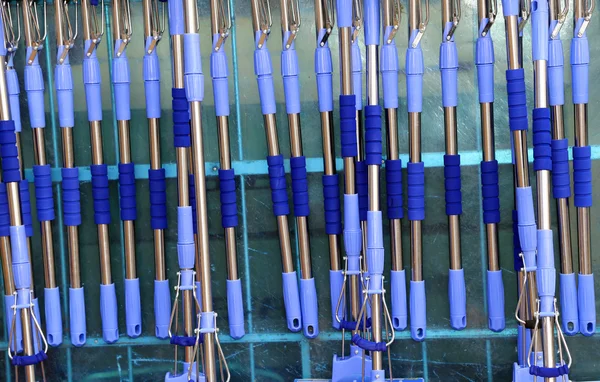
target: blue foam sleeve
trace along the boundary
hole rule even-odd
[[[369,105],[364,107],[365,113],[365,134],[364,138],[365,154],[365,163],[370,166],[371,165],[380,166],[382,163],[382,145],[381,122],[381,108],[377,105]]]
[[[509,126],[511,131],[524,130],[528,130],[528,115],[525,80],[523,69],[506,70],[507,94],[509,113]]]
[[[100,65],[97,56],[96,48],[93,48],[91,52],[90,56],[84,55],[82,63],[82,69],[84,86],[85,92],[88,121],[102,121],[102,105],[101,72]],[[95,44],[90,40],[85,41],[84,51],[89,51],[90,47]]]
[[[228,319],[230,335],[233,339],[240,339],[245,335],[244,320],[244,309],[241,279],[235,280],[227,280],[226,284],[227,292],[227,301],[229,320]]]
[[[100,286],[100,307],[102,323],[103,340],[110,344],[116,342],[119,338],[117,311],[117,303],[114,283],[106,285],[102,284]]]
[[[118,163],[119,179],[119,193],[120,215],[122,221],[134,221],[137,217],[136,197],[135,174],[135,167],[133,163]]]
[[[106,164],[100,165],[91,165],[90,169],[92,177],[92,191],[94,210],[94,221],[96,225],[105,224],[110,224],[111,220],[110,211],[110,196],[109,192],[108,169]]]
[[[219,176],[220,201],[221,205],[221,223],[223,228],[227,228],[236,227],[238,224],[237,198],[235,180],[235,174],[233,169],[225,170],[219,169]]]
[[[402,219],[404,216],[403,191],[402,172],[402,162],[400,159],[394,160],[387,159],[385,167],[386,182],[387,210],[388,219]]]
[[[172,114],[173,124],[174,146],[176,147],[191,147],[189,112],[189,104],[186,97],[185,89],[181,88],[172,88]]]
[[[304,331],[304,335],[308,338],[315,338],[319,335],[318,308],[318,304],[317,293],[315,285],[315,281],[314,277],[309,279],[300,279],[300,297],[302,312],[302,320]]]
[[[141,310],[139,279],[124,279],[125,290],[126,325],[128,337],[135,338],[141,335],[142,329]]]
[[[571,336],[579,333],[579,329],[578,306],[577,307],[578,296],[575,273],[565,274],[561,273],[559,274],[560,286],[561,322],[563,331],[565,334]]]
[[[340,194],[338,175],[334,173],[334,175],[322,175],[323,193],[324,214],[325,222],[325,230],[327,235],[338,235],[342,233],[340,203],[340,199],[339,192]]]
[[[340,322],[338,322],[338,317],[341,321],[345,316],[345,301],[342,300],[336,314],[336,310],[339,299],[342,292],[343,282],[344,275],[342,270],[329,270],[330,280],[330,299],[331,309],[332,323],[332,327],[336,329],[340,329]]]
[[[164,339],[168,338],[169,325],[171,310],[171,300],[169,282],[168,280],[154,280],[154,305],[155,327],[155,335],[157,338]]]
[[[573,183],[574,205],[579,208],[591,207],[593,203],[593,193],[592,184],[593,178],[592,171],[591,148],[590,146],[585,146],[581,147],[572,147],[573,161]]]
[[[568,139],[563,139],[559,140],[552,140],[551,144],[552,154],[552,189],[554,198],[569,198],[571,195],[571,188],[570,169],[568,149]]]
[[[7,192],[6,188],[6,184],[0,181],[0,237],[10,237],[10,216],[9,212]]]
[[[15,352],[15,341],[16,343],[16,352],[22,352],[23,350],[22,332],[20,314],[14,315],[11,307],[15,304],[15,299],[13,295],[5,295],[4,298],[5,320],[4,320],[6,327],[6,333],[11,333],[12,326],[13,324],[13,320],[16,319],[12,342],[10,345],[11,347],[11,351]]]
[[[0,121],[0,155],[2,159],[2,180],[6,183],[15,182],[19,182],[21,178],[19,154],[16,146],[15,121],[9,120],[7,121]]]
[[[267,156],[269,177],[270,181],[271,195],[273,207],[273,212],[275,216],[283,216],[289,214],[289,208],[285,172],[282,155]]]
[[[344,158],[357,156],[357,147],[356,106],[356,98],[352,95],[339,95],[340,132],[341,152],[342,157]]]
[[[306,159],[304,156],[290,157],[290,164],[292,184],[292,192],[294,208],[294,215],[297,217],[306,217],[310,215],[309,197],[306,164]]]
[[[300,301],[296,272],[282,273],[283,287],[283,293],[287,324],[289,330],[293,332],[297,332],[301,330],[302,326],[302,321]]]
[[[391,301],[391,311],[392,325],[395,330],[401,331],[407,328],[407,318],[408,314],[407,309],[406,278],[405,270],[397,271],[392,270],[390,275]]]
[[[79,226],[81,223],[80,187],[79,180],[79,170],[76,166],[75,168],[62,168],[61,171],[62,178],[61,187],[62,193],[63,215],[64,224],[67,226]]]
[[[499,183],[498,168],[498,164],[497,159],[493,161],[483,161],[480,163],[481,185],[483,212],[483,218],[484,224],[498,224],[500,221]]]
[[[151,227],[153,229],[161,229],[163,230],[168,228],[167,221],[167,206],[166,183],[166,173],[164,168],[158,169],[149,169],[148,172],[150,199]]]
[[[369,198],[368,193],[368,179],[367,166],[365,161],[355,161],[355,175],[356,191],[358,195],[359,206],[360,220],[365,222],[367,219],[367,214]]]
[[[60,292],[58,287],[54,288],[44,288],[45,307],[46,337],[49,345],[55,347],[61,345],[63,337],[62,318],[60,300]]]
[[[87,337],[86,331],[86,322],[84,288],[69,288],[69,304],[70,332],[71,342],[74,346],[79,347],[85,345]]]
[[[585,336],[590,336],[595,333],[596,325],[596,310],[595,301],[594,278],[594,274],[580,274],[578,276],[578,303],[579,325],[580,332]]]
[[[33,168],[36,203],[36,209],[38,220],[41,222],[54,220],[55,216],[54,209],[54,202],[52,186],[51,171],[50,165],[34,165]]]
[[[491,271],[487,270],[487,288],[486,288],[488,315],[488,328],[495,332],[499,332],[505,329],[505,314],[504,310],[505,304],[504,289],[501,270],[495,271]]]
[[[460,155],[446,155],[444,157],[444,176],[445,192],[446,214],[449,215],[462,215],[462,201],[461,182],[460,159]]]
[[[425,190],[424,163],[422,162],[415,163],[409,162],[407,165],[407,174],[408,172],[407,180],[408,186],[407,190],[408,196],[407,202],[408,206],[408,220],[413,221],[424,220],[425,216]]]
[[[450,269],[449,274],[448,292],[450,311],[450,324],[453,329],[460,330],[465,329],[467,324],[466,307],[466,289],[463,269],[456,270]]]
[[[426,304],[425,285],[425,281],[414,281],[410,280],[410,322],[411,336],[413,340],[420,342],[424,340],[426,336]]]
[[[552,150],[551,145],[552,135],[551,131],[550,108],[537,108],[533,110],[533,131],[534,171],[540,171],[544,170],[548,171],[552,171]]]

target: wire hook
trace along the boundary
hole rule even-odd
[[[415,37],[411,45],[413,49],[417,47],[421,40],[426,30],[429,23],[430,13],[430,5],[429,0],[426,0],[425,20],[420,22],[417,35]]]
[[[561,10],[557,16],[557,22],[551,33],[551,39],[556,39],[556,38],[560,32],[566,20],[567,15],[569,11],[569,0],[563,0],[564,5],[562,10]]]
[[[497,0],[490,0],[487,2],[488,12],[488,20],[486,24],[481,33],[481,36],[484,37],[488,34],[490,29],[494,23],[496,19],[498,6],[497,4]]]
[[[585,11],[584,15],[584,19],[577,34],[579,38],[583,37],[584,34],[590,22],[591,18],[592,15],[595,8],[595,0],[589,0],[589,5]]]

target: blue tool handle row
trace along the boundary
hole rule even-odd
[[[387,159],[385,163],[386,186],[387,204],[387,211],[388,219],[401,219],[404,217],[403,198],[402,164],[401,159],[391,160]]]
[[[490,103],[494,102],[494,65],[495,61],[493,40],[488,32],[485,36],[480,36],[489,23],[489,19],[485,18],[480,22],[478,38],[477,37],[475,55],[477,71],[479,103]]]
[[[146,108],[146,118],[161,118],[161,99],[160,95],[161,91],[160,86],[160,65],[156,47],[152,48],[151,53],[148,53],[153,43],[156,44],[155,38],[151,36],[147,36],[145,43],[145,51],[146,53],[143,58],[143,72],[145,96]]]
[[[42,70],[39,64],[39,55],[36,53],[32,63],[25,65],[24,74],[24,85],[27,96],[27,101],[31,128],[45,128],[44,91],[44,79]],[[28,47],[27,50],[27,57],[31,57],[34,48]]]
[[[301,112],[300,99],[300,89],[299,72],[297,52],[296,53],[294,41],[287,49],[285,45],[293,32],[289,31],[284,32],[282,37],[283,41],[283,45],[281,56],[281,72],[283,79],[284,94],[285,98],[286,114],[297,114]]]
[[[75,126],[74,117],[74,108],[73,85],[72,73],[68,51],[64,58],[64,60],[61,65],[58,62],[65,52],[66,47],[62,45],[58,46],[57,59],[57,64],[55,67],[55,86],[57,95],[58,105],[61,105],[58,109],[59,123],[61,127],[71,128]]]
[[[61,168],[62,180],[61,184],[62,194],[63,216],[64,224],[67,226],[79,226],[81,223],[80,187],[79,178],[79,170],[76,166],[75,168]]]
[[[384,42],[380,51],[380,70],[382,78],[383,106],[386,109],[397,109],[399,96],[398,93],[398,74],[399,68],[398,53],[396,45],[394,41],[390,41],[390,37],[395,31],[393,26],[386,26],[384,33]]]
[[[571,184],[569,164],[568,145],[568,139],[555,140],[551,140],[552,159],[551,157],[552,169],[552,183],[553,197],[557,199],[564,198],[570,198],[571,194]]]
[[[533,144],[534,162],[533,166],[535,171],[552,171],[552,149],[551,144],[552,136],[551,129],[550,108],[537,108],[533,110]]]
[[[212,78],[213,92],[216,117],[225,116],[229,116],[230,111],[229,104],[228,69],[227,58],[224,47],[223,45],[217,49],[216,48],[219,41],[225,42],[218,33],[213,35],[212,40],[213,48],[210,57],[210,74]]]
[[[118,163],[119,179],[120,209],[121,221],[135,221],[137,217],[135,174],[134,175],[135,168],[134,163]]]
[[[110,224],[111,220],[110,209],[110,201],[109,184],[107,166],[105,163],[100,165],[92,165],[90,166],[92,181],[92,193],[94,209],[94,220],[96,225],[106,224]]]
[[[88,118],[88,121],[102,121],[101,71],[95,48],[92,48],[90,56],[84,55],[82,63],[82,68]],[[85,41],[84,51],[86,52],[90,51],[90,47],[95,44],[90,40]]]
[[[150,203],[151,223],[151,227],[153,230],[162,229],[162,230],[167,229],[167,207],[166,184],[166,175],[164,167],[159,169],[149,169],[148,172],[149,183]]]
[[[189,104],[186,95],[185,89],[181,88],[172,88],[172,110],[173,124],[174,146],[177,148],[184,148],[191,147]]]
[[[21,132],[21,122],[20,99],[20,88],[18,76],[17,71],[13,68],[9,69],[9,67],[12,67],[13,56],[11,54],[9,61],[6,72],[6,76],[7,90],[9,96],[10,108],[10,112],[15,124],[15,132]]]
[[[360,221],[367,221],[368,199],[368,173],[366,161],[362,161],[356,161],[355,163],[356,191],[358,195],[359,207],[359,213]]]
[[[289,208],[285,173],[283,155],[267,156],[269,177],[270,181],[271,195],[273,207],[273,212],[275,216],[284,216],[289,214]]]
[[[333,91],[332,78],[333,68],[331,51],[327,42],[323,46],[317,45],[315,52],[314,63],[315,69],[319,109],[320,112],[329,112],[333,111]],[[317,41],[322,41],[327,33],[326,29],[320,29]]]
[[[264,41],[263,45],[259,48],[259,41],[261,38],[261,31],[257,31],[255,35],[254,66],[254,70],[257,79],[262,115],[275,114],[276,112],[276,105],[274,88],[272,64],[269,51],[266,44],[268,40],[267,37]]]
[[[307,173],[306,166],[306,158],[302,156],[290,158],[293,200],[294,206],[294,214],[298,217],[307,217],[310,213],[308,187]]]
[[[482,200],[483,210],[483,218],[484,224],[498,224],[500,220],[499,183],[498,166],[497,160],[491,161],[483,161],[480,163],[481,177],[481,187],[483,202]]]
[[[184,77],[186,96],[188,102],[202,102],[204,98],[204,78],[201,61],[202,61],[200,46],[200,37],[198,33],[186,33],[184,36],[184,59],[185,77]]]
[[[338,235],[342,233],[340,202],[340,197],[339,178],[337,174],[331,175],[322,175],[323,193],[324,213],[326,234],[331,235]]]
[[[221,207],[221,222],[223,228],[228,228],[237,227],[238,221],[236,196],[235,173],[233,169],[225,170],[220,169],[219,172],[220,197]]]
[[[114,49],[114,56],[112,66],[112,80],[115,96],[116,119],[120,121],[127,121],[131,119],[130,94],[130,71],[126,48],[122,50],[120,56],[118,53],[124,43],[123,40],[120,39],[115,42]]]
[[[450,216],[453,215],[462,215],[462,203],[461,182],[460,159],[460,155],[450,155],[446,154],[444,157],[444,167],[445,189],[446,214]]]
[[[51,221],[55,219],[54,206],[54,202],[52,186],[51,171],[50,165],[34,165],[33,168],[36,203],[37,217],[40,222]]]

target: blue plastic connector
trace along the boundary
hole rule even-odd
[[[122,121],[131,119],[130,94],[130,72],[126,50],[125,48],[119,56],[118,52],[124,42],[120,39],[115,41],[112,76],[112,81],[114,90],[116,119]]]
[[[445,37],[449,34],[453,27],[453,22],[447,22],[444,29],[443,40],[440,46],[439,59],[439,66],[441,74],[442,92],[442,103],[443,107],[456,107],[458,103],[458,70],[459,68],[457,48],[453,38],[448,42]]]
[[[363,19],[364,30],[365,40],[365,45],[379,45],[380,39],[380,6],[378,0],[366,0],[362,3],[364,4]]]
[[[449,269],[449,276],[448,293],[450,309],[450,324],[453,329],[460,330],[465,329],[467,324],[466,309],[466,291],[464,275],[464,270],[462,269],[457,270]]]
[[[501,270],[495,271],[491,271],[487,270],[487,297],[488,319],[488,328],[495,332],[499,332],[505,329],[505,314],[504,309],[505,305],[504,290]]]
[[[353,5],[352,0],[340,0],[336,2],[336,12],[338,27],[340,28],[351,27],[353,18],[352,15]]]
[[[164,339],[168,338],[169,325],[171,309],[171,300],[169,282],[168,280],[154,280],[154,303],[155,325],[155,335],[157,338]]]
[[[44,291],[45,304],[46,336],[49,345],[55,347],[61,345],[63,337],[62,318],[60,300],[60,292],[58,287],[54,288],[45,288]]]
[[[44,96],[44,77],[39,62],[39,55],[35,53],[32,64],[25,65],[24,74],[24,84],[27,97],[28,108],[29,112],[30,124],[32,128],[45,128]],[[33,52],[32,47],[27,47],[27,57],[31,57]]]
[[[148,36],[145,43],[145,54],[143,58],[143,72],[146,108],[146,118],[161,118],[161,99],[160,95],[161,91],[160,86],[160,65],[158,55],[156,50],[154,47],[149,54],[148,52],[151,48],[151,46],[155,41],[154,37]]]
[[[564,105],[564,69],[563,46],[559,34],[554,38],[549,38],[548,51],[548,86],[549,106],[557,106]],[[549,31],[552,32],[557,24],[558,20],[551,20]]]
[[[481,21],[479,28],[479,32],[476,44],[476,48],[475,55],[477,71],[479,98],[479,103],[490,103],[494,102],[494,65],[495,61],[493,41],[489,33],[482,37],[481,34],[489,22],[489,19],[486,18]]]
[[[183,3],[179,1],[171,0],[168,3],[169,34],[172,36],[177,35],[184,35],[184,25]]]
[[[235,339],[240,339],[245,335],[244,322],[244,307],[242,293],[242,288],[241,279],[235,280],[227,280],[227,302],[228,308],[230,336]]]
[[[382,79],[383,101],[383,107],[386,109],[390,109],[398,108],[398,101],[399,97],[398,90],[398,74],[399,68],[398,53],[396,45],[394,41],[390,41],[389,37],[394,30],[393,26],[387,26],[384,32],[384,42],[380,50],[380,70]]]
[[[178,212],[177,216],[178,220],[177,228],[178,232],[177,238],[178,238],[177,244],[178,260],[179,267],[182,269],[193,269],[195,260],[195,249],[192,213],[192,207],[188,206],[183,207],[178,207]]]
[[[554,303],[556,278],[556,272],[554,264],[553,234],[552,230],[540,230],[537,231],[538,240],[537,255],[537,286],[540,304],[539,312],[541,317],[555,317]]]
[[[230,111],[229,104],[228,71],[227,57],[225,51],[224,46],[219,47],[219,49],[215,49],[219,41],[224,41],[219,33],[212,36],[212,44],[213,48],[210,57],[210,73],[212,80],[215,111],[217,117],[224,116],[229,116]]]
[[[86,330],[85,298],[84,297],[84,287],[79,288],[69,288],[69,304],[70,326],[70,330],[71,342],[74,346],[79,347],[85,345],[87,337]]]
[[[316,78],[319,109],[320,112],[329,112],[333,111],[333,91],[332,78],[333,68],[331,52],[327,42],[322,46],[318,45],[315,51],[314,63]],[[325,29],[320,29],[319,34],[318,41],[321,41],[325,35],[326,31]]]
[[[360,254],[362,250],[362,234],[359,217],[358,194],[344,194],[344,230],[343,234],[345,251],[347,256],[347,275],[358,275],[360,272]]]
[[[298,61],[297,53],[293,41],[289,48],[284,47],[291,33],[289,30],[283,34],[283,45],[281,56],[281,73],[283,80],[284,91],[286,111],[287,114],[296,114],[300,113],[300,87]]]
[[[20,133],[22,129],[21,122],[20,97],[20,88],[18,76],[17,72],[12,62],[13,60],[13,55],[8,57],[8,63],[6,71],[7,93],[8,91],[10,106],[10,113],[15,125],[15,131]]]
[[[204,99],[204,78],[201,60],[200,35],[196,33],[185,33],[184,38],[184,65],[185,79],[184,77],[186,95],[188,102],[202,102]]]
[[[411,336],[413,340],[420,342],[424,340],[426,336],[426,304],[425,281],[414,281],[410,280],[410,320]]]
[[[84,55],[82,65],[83,78],[88,116],[88,121],[102,121],[102,108],[101,85],[101,71],[96,52],[96,48],[92,48],[90,56]],[[90,40],[85,41],[84,51],[89,51],[90,47],[95,44]]]
[[[577,307],[578,296],[575,273],[563,274],[559,274],[560,286],[560,295],[562,326],[564,333],[570,336],[579,333],[579,329],[578,306]]]
[[[407,318],[408,314],[407,309],[406,280],[405,270],[397,271],[392,270],[390,279],[391,285],[390,284],[391,292],[391,311],[392,325],[395,330],[401,331],[407,328]]]
[[[127,335],[132,338],[136,338],[142,333],[141,308],[139,280],[138,278],[135,279],[124,279],[125,287],[125,298],[126,320]]]
[[[549,39],[549,32],[548,28],[549,22],[549,17],[548,0],[531,0],[531,19],[532,31],[532,51],[533,49],[532,57],[533,61],[543,60],[548,61],[548,46],[547,42]]]
[[[55,85],[57,96],[58,105],[61,105],[58,109],[59,123],[61,127],[66,128],[72,127],[75,125],[74,118],[74,108],[73,85],[72,72],[69,60],[69,54],[67,53],[62,64],[58,64],[60,58],[64,54],[65,46],[58,46],[57,59],[57,65],[55,67]]]
[[[535,217],[533,199],[531,187],[518,187],[516,190],[516,202],[518,217],[518,226],[520,247],[524,257],[524,267],[526,271],[534,271],[536,268],[537,232]]]
[[[385,254],[383,242],[382,215],[382,211],[367,211],[367,242],[366,255],[368,266],[370,281],[368,285],[369,290],[368,291],[369,294],[379,294],[383,293],[383,278],[384,260]]]
[[[100,284],[100,307],[102,323],[103,338],[105,342],[110,344],[116,342],[119,338],[117,311],[117,304],[115,288],[115,284]]]
[[[298,286],[297,276],[295,271],[282,274],[284,304],[285,306],[287,323],[288,329],[293,332],[299,332],[302,328],[302,321],[300,300]]]
[[[519,0],[502,0],[502,3],[503,13],[505,17],[510,16],[519,16],[520,4]]]
[[[587,104],[589,101],[589,63],[590,61],[589,46],[587,35],[584,33],[580,38],[576,33],[571,41],[571,54],[570,58],[572,77],[572,99],[574,104]],[[581,18],[576,21],[576,24],[574,30],[579,31],[585,19]]]
[[[362,58],[360,48],[358,42],[358,38],[352,43],[351,48],[352,72],[353,90],[355,105],[355,109],[359,111],[363,109],[363,91],[362,62]]]
[[[414,30],[411,34],[409,41],[409,46],[406,52],[406,64],[405,64],[407,88],[407,108],[408,112],[422,112],[422,92],[424,67],[423,54],[420,43],[413,49],[412,44],[416,37],[418,31]]]
[[[267,47],[268,38],[265,40],[263,45],[259,48],[259,41],[261,37],[261,31],[257,31],[255,35],[254,65],[254,69],[257,79],[262,115],[275,114],[276,112],[276,105],[272,69],[272,64],[269,51]]]
[[[300,298],[302,310],[302,320],[304,331],[304,335],[308,338],[316,338],[319,333],[318,310],[318,301],[314,278],[308,279],[300,279]]]
[[[330,299],[331,307],[332,323],[332,327],[336,329],[340,329],[340,322],[338,322],[338,317],[341,321],[345,316],[345,303],[343,300],[340,302],[339,309],[337,305],[342,291],[344,274],[341,270],[329,270],[330,278]],[[337,313],[335,312],[337,307]]]

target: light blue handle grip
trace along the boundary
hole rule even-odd
[[[30,122],[31,128],[45,128],[44,93],[44,79],[42,70],[39,64],[39,54],[36,54],[32,64],[28,65],[25,65],[24,74],[24,83],[27,99]],[[27,55],[29,58],[32,53],[32,48],[27,48]]]
[[[316,338],[319,333],[318,310],[318,303],[314,277],[310,279],[300,279],[300,292],[302,308],[302,319],[304,330],[304,335],[308,338]]]
[[[336,310],[339,299],[342,292],[344,273],[340,270],[335,271],[330,269],[330,299],[331,305],[332,323],[332,327],[336,329],[340,329],[340,324],[337,320],[338,317],[341,321],[345,316],[345,302],[341,300],[339,308],[337,312],[337,318],[336,317]]]
[[[114,53],[112,79],[114,89],[116,120],[131,120],[130,93],[130,72],[126,49],[117,57],[117,53],[123,43],[123,40],[116,40],[114,48]]]
[[[142,332],[141,309],[139,278],[134,279],[125,279],[125,297],[126,319],[126,323],[127,333],[129,337],[134,338],[138,337]]]
[[[503,13],[505,17],[510,16],[518,16],[519,12],[520,5],[520,1],[518,0],[502,0],[502,3]]]
[[[576,282],[575,273],[565,274],[559,274],[560,282],[560,295],[562,326],[563,331],[568,335],[576,335],[579,331],[579,323],[577,301],[578,297]]]
[[[416,341],[420,342],[424,340],[426,336],[426,306],[425,281],[410,281],[410,317],[411,337]]]
[[[105,342],[110,344],[116,342],[119,338],[117,311],[117,302],[114,282],[113,284],[106,285],[100,284],[100,305],[102,324],[103,338]]]
[[[71,341],[74,346],[79,347],[83,346],[86,342],[86,319],[85,310],[84,288],[69,288],[69,304],[70,326],[70,331]]]
[[[499,332],[505,329],[504,296],[504,290],[502,276],[502,270],[496,271],[487,271],[487,296],[488,318],[488,325],[489,329],[495,332]]]
[[[302,326],[302,322],[300,302],[296,272],[282,273],[283,287],[283,293],[288,329],[293,332],[297,332],[301,330]]]
[[[37,354],[40,350],[40,344],[42,344],[41,337],[37,327],[32,316],[31,321],[31,325],[33,336],[33,340],[34,350]],[[34,312],[35,316],[40,324],[41,326],[41,317],[38,298],[34,298],[32,301],[34,308]]]
[[[58,287],[54,288],[44,288],[45,308],[46,332],[47,341],[49,345],[54,347],[59,346],[62,342],[63,337],[62,320],[60,300],[60,292]]]
[[[352,0],[337,0],[336,3],[336,12],[338,24],[338,28],[351,27],[352,23],[352,14],[353,4]]]
[[[448,292],[450,307],[450,323],[452,328],[456,330],[461,330],[465,328],[467,324],[466,311],[466,290],[464,276],[464,269],[455,270],[449,269],[449,279]]]
[[[20,100],[20,90],[19,81],[16,69],[6,69],[6,75],[7,89],[9,96],[10,106],[10,110],[15,126],[15,132],[21,132],[22,128],[21,123]],[[8,60],[12,61],[12,55]]]
[[[74,127],[74,110],[73,83],[71,66],[69,62],[68,52],[62,64],[57,64],[55,68],[55,85],[59,108],[58,106],[59,122],[61,127]],[[66,46],[58,46],[57,62],[63,54]]]
[[[548,53],[549,27],[548,29],[549,21],[549,17],[548,0],[533,0],[531,3],[532,13],[531,11],[532,37],[532,57],[533,61],[544,60],[548,61]]]
[[[242,293],[242,288],[241,279],[235,280],[227,280],[227,299],[229,319],[230,336],[235,339],[240,339],[245,335],[244,320],[244,309]]]
[[[82,63],[83,80],[85,92],[88,121],[102,121],[102,100],[101,77],[101,71],[99,62],[97,56],[96,49],[94,46],[89,57],[84,55]],[[84,48],[86,52],[95,44],[90,40],[86,40]]]
[[[143,73],[146,104],[146,114],[147,118],[161,118],[160,84],[160,63],[156,49],[154,48],[150,54],[147,53],[155,38],[149,36],[146,40],[146,53],[143,59]]]
[[[380,9],[379,0],[364,0],[364,21],[365,45],[379,45],[380,39]]]
[[[15,299],[13,295],[4,295],[5,319],[7,333],[10,333],[12,328],[14,315],[11,306],[15,304]],[[16,316],[15,329],[15,333],[13,333],[13,343],[11,343],[11,349],[14,353],[15,349],[15,341],[16,343],[16,352],[22,352],[23,348],[22,333],[20,316],[18,313]]]
[[[406,277],[405,270],[399,271],[395,271],[391,270],[391,292],[392,324],[395,330],[401,331],[407,328],[407,306],[406,283]]]
[[[154,302],[155,324],[155,334],[157,338],[163,339],[168,338],[168,334],[171,309],[171,300],[169,284],[169,280],[154,280]]]
[[[592,274],[587,275],[579,274],[578,277],[579,284],[578,289],[578,305],[580,332],[585,336],[590,336],[595,333],[596,323],[595,290],[594,292],[594,275]]]

